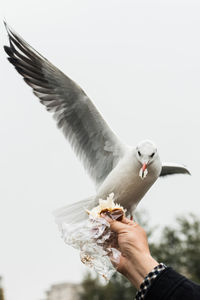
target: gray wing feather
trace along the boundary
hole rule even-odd
[[[41,103],[45,105],[47,110],[53,113],[58,126],[63,132],[78,156],[81,158],[85,167],[96,184],[99,185],[116,165],[119,160],[124,154],[124,146],[117,137],[111,130],[84,91],[73,81],[53,65],[45,58],[35,50],[28,44],[5,23],[9,38],[10,46],[3,46],[8,56],[8,60],[13,64],[16,69],[23,77],[26,83],[33,88],[34,94],[39,98]]]
[[[161,171],[160,176],[164,176],[178,174],[187,174],[191,175],[189,171],[185,166],[173,163],[164,163],[163,162]]]

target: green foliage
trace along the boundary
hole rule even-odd
[[[130,282],[124,277],[118,273],[115,273],[109,282],[105,285],[101,283],[99,278],[96,274],[96,277],[92,277],[90,272],[89,274],[89,271],[85,276],[82,283],[83,290],[81,294],[80,295],[80,300],[127,300],[132,299],[136,292],[136,290]]]
[[[166,226],[161,232],[159,241],[153,241],[153,236],[154,230],[148,226],[148,219],[144,213],[143,217],[137,215],[136,218],[137,222],[147,231],[148,237],[150,237],[151,242],[149,243],[152,256],[159,262],[162,262],[169,266],[173,267],[176,271],[181,273],[193,281],[200,282],[200,220],[196,215],[191,214],[186,217],[177,217],[175,226]],[[107,284],[103,285],[97,275],[94,279],[89,272],[84,278],[82,283],[83,289],[80,300],[126,300],[133,299],[136,292],[136,290],[128,280],[118,273],[117,272]]]
[[[199,265],[200,257],[200,221],[198,217],[192,214],[188,215],[190,216],[185,217],[181,217],[177,218],[177,227],[166,226],[163,230],[161,234],[160,241],[157,243],[151,243],[150,247],[152,256],[156,259],[165,263],[166,265],[171,266],[177,271],[194,281],[200,282],[200,263]]]
[[[94,279],[94,276],[93,278],[90,272],[87,272],[85,276],[82,283],[83,292],[80,295],[80,299],[83,300],[103,300],[103,290],[104,288],[100,282],[99,278],[97,275]]]
[[[0,300],[4,300],[4,293],[2,288],[0,288]]]
[[[2,285],[2,278],[0,275],[0,300],[4,300],[5,299],[4,297],[4,293],[1,283]]]
[[[105,298],[103,299],[110,300],[122,300],[120,299],[126,300],[133,299],[133,297],[136,293],[136,289],[135,288],[125,277],[118,273],[115,273],[108,284],[105,287],[106,292],[105,294]]]

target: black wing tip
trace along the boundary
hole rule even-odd
[[[192,175],[190,171],[186,169],[185,175],[186,174],[191,176]]]
[[[187,167],[184,165],[181,167],[183,168],[182,171],[184,172],[178,174],[183,174],[184,176],[184,174],[192,176],[191,175],[191,174]]]
[[[3,19],[3,23],[7,31],[7,29],[8,25],[5,19]]]
[[[9,36],[14,33],[14,31],[10,25],[5,21],[7,20],[3,20],[4,25],[7,32]]]
[[[11,42],[11,37],[12,31],[9,26],[7,22],[5,21],[7,20],[3,20],[4,25],[6,29],[8,36],[10,44]],[[10,46],[5,45],[3,46],[4,50],[8,56],[12,57],[13,55],[13,51],[12,51]]]
[[[5,52],[6,52],[10,57],[11,51],[9,46],[4,45],[3,47]]]
[[[8,58],[9,62],[13,64],[14,56],[14,54],[12,48],[10,46],[4,45],[3,48],[7,55],[8,55],[7,60]]]
[[[11,28],[10,27],[6,21],[7,20],[3,20],[4,25],[6,30],[9,37],[9,39],[12,32]]]
[[[168,176],[171,175],[190,175],[190,176],[192,175],[189,170],[188,170],[186,166],[182,166],[182,167],[180,166],[177,170],[175,166],[174,167],[170,166],[169,167],[163,166],[161,170],[161,172],[159,176],[162,177]]]

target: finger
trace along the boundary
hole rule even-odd
[[[133,220],[129,219],[124,216],[122,220],[119,222],[125,223],[123,224],[133,225],[135,222]],[[103,213],[101,213],[101,216],[104,218],[110,223],[113,221],[115,221],[107,215]]]
[[[128,226],[122,222],[111,219],[110,217],[102,213],[101,215],[110,225],[110,229],[115,232],[118,233],[123,230],[125,226]]]
[[[126,229],[127,229],[127,225],[130,226],[136,226],[137,224],[137,223],[125,217],[120,221],[114,220],[109,217],[109,216],[102,213],[101,215],[110,225],[111,230],[117,233],[118,233],[123,230]]]
[[[121,222],[125,224],[132,225],[135,223],[134,221],[125,217],[124,216]]]

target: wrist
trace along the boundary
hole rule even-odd
[[[144,255],[140,255],[132,261],[129,261],[129,262],[126,269],[123,273],[132,284],[138,289],[146,276],[150,272],[159,264],[150,254],[146,254]]]

